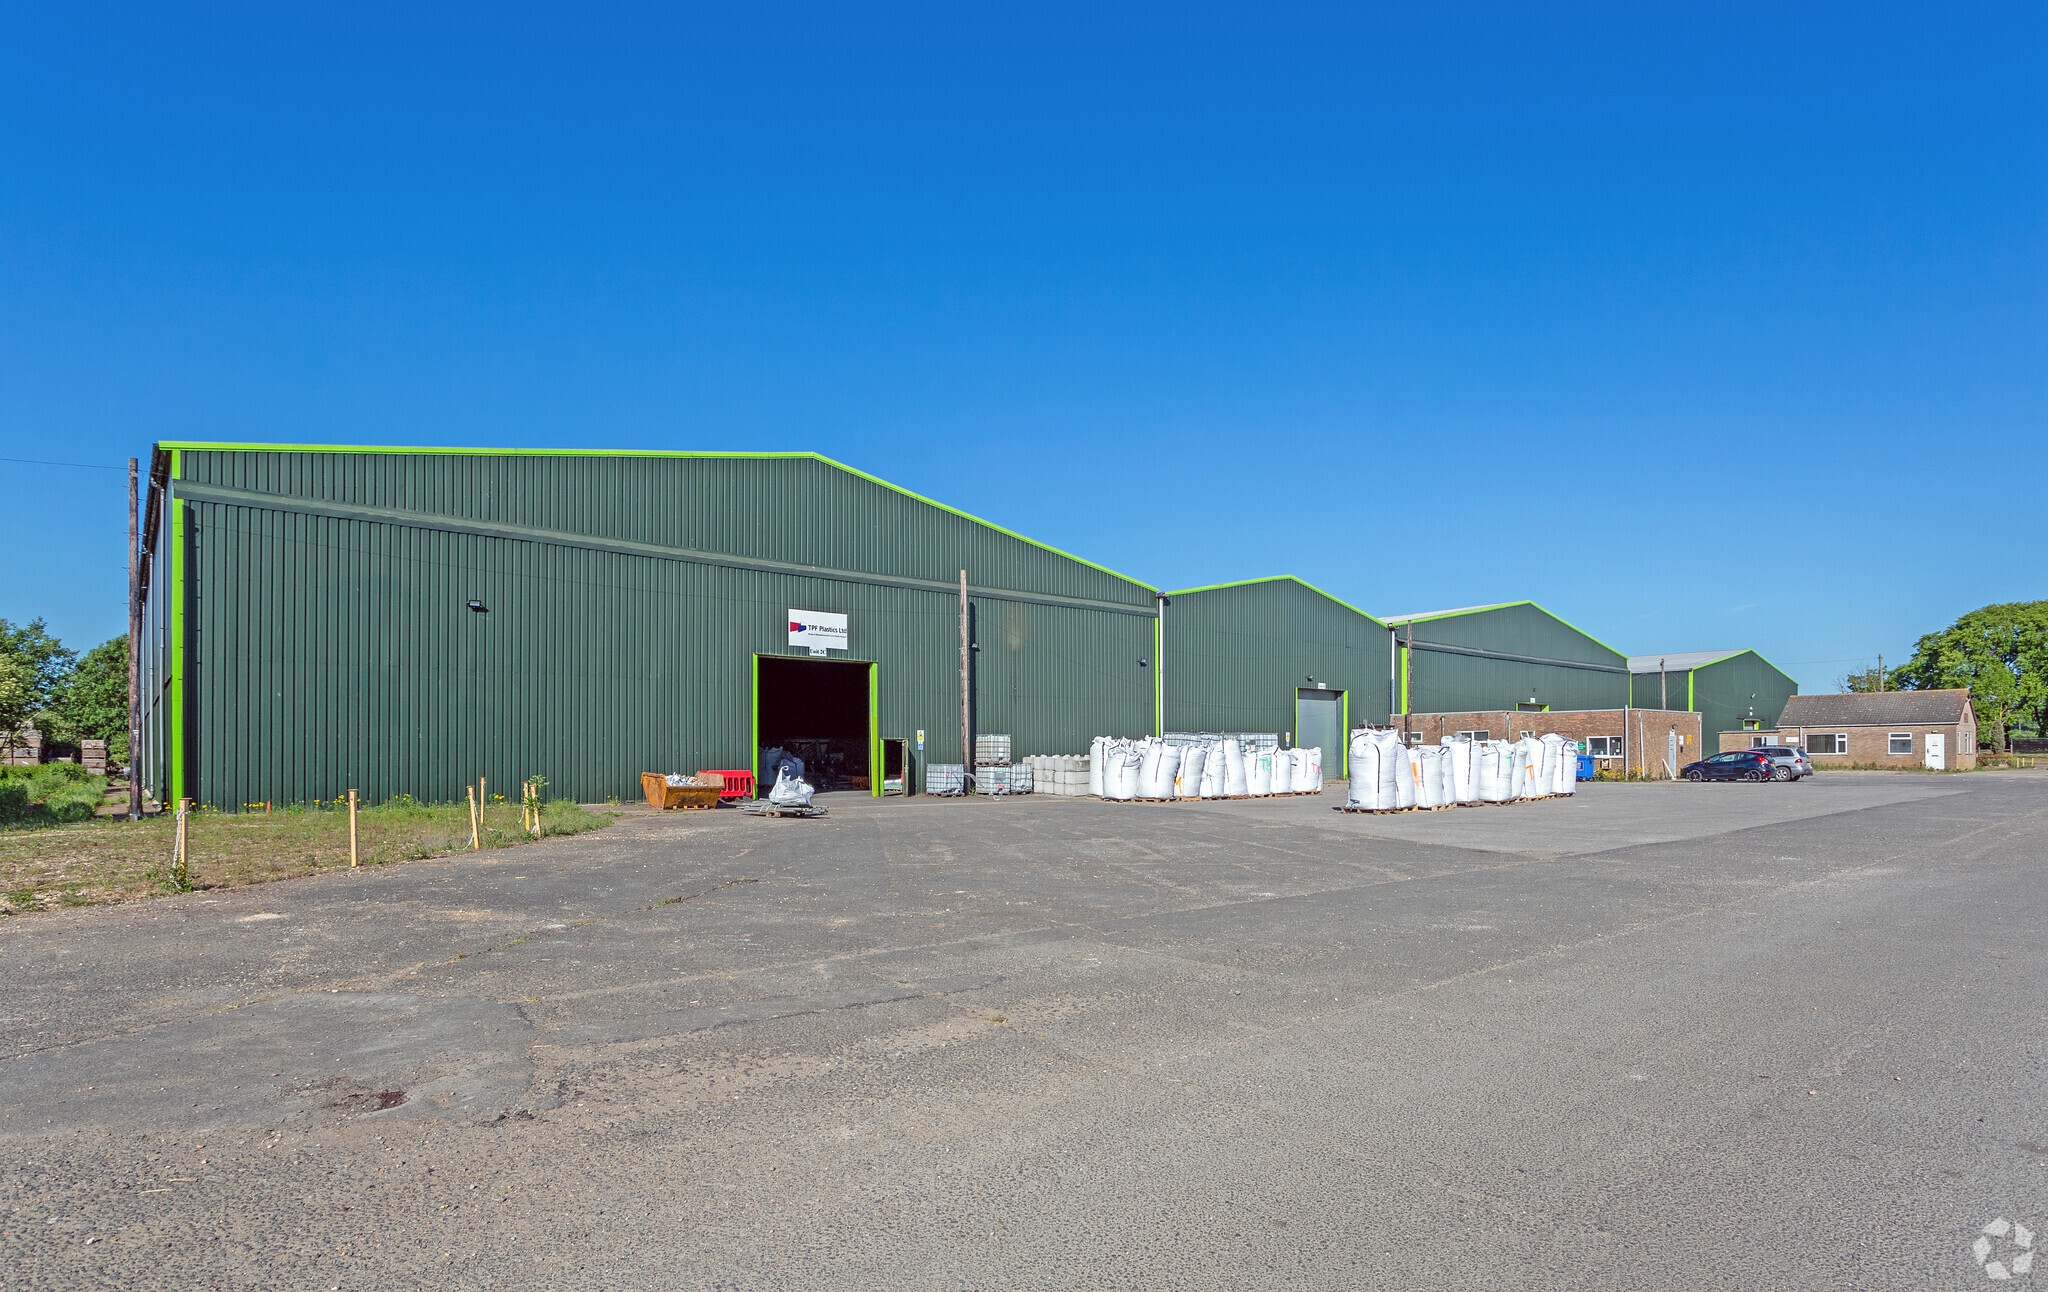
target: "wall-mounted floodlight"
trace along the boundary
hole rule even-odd
[[[1149,662],[1142,658],[1138,660],[1138,665],[1140,668],[1144,668],[1148,667]]]
[[[489,613],[488,608],[482,601],[475,599],[469,599],[466,604],[469,610],[478,614]]]

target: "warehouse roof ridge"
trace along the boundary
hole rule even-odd
[[[1961,722],[1969,707],[1969,691],[1965,688],[1790,696],[1777,722],[1780,729],[1791,727],[1943,725]]]
[[[1478,605],[1444,610],[1381,616],[1374,616],[1387,624],[1397,624],[1452,617],[1522,605],[1535,605],[1530,601],[1513,601]]]
[[[1439,611],[1380,617],[1380,622],[1395,627],[1416,623],[1527,606],[1568,628],[1615,655],[1626,659],[1625,653],[1618,650],[1605,641],[1532,600],[1522,600],[1473,606]]]
[[[1729,650],[1670,652],[1659,654],[1631,655],[1628,660],[1630,671],[1637,673],[1656,673],[1662,667],[1672,671],[1683,671],[1747,653],[1747,648]]]
[[[1343,599],[1295,575],[1282,574],[1233,581],[1169,591],[1163,591],[1160,595],[1168,597],[1276,582],[1292,582],[1385,627],[1386,622]]]
[[[1042,550],[1079,563],[1158,596],[1159,588],[1116,570],[926,496],[814,451],[742,451],[611,449],[512,448],[449,446],[399,446],[221,442],[220,441],[157,441],[158,450],[295,453],[372,453],[402,455],[601,457],[624,458],[768,460],[781,459],[815,461]]]

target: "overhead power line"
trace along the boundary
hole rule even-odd
[[[127,467],[98,464],[94,464],[0,457],[0,462],[102,470],[125,471]]]

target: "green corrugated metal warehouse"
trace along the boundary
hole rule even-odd
[[[1343,775],[1346,730],[1359,723],[1385,723],[1388,714],[1389,630],[1384,623],[1291,575],[1167,593],[1160,623],[1162,643],[1161,720],[1167,730],[1289,732],[1297,745],[1323,747],[1326,774]]]
[[[802,737],[851,742],[842,761],[876,788],[880,741],[927,731],[927,760],[960,762],[959,571],[966,569],[974,618],[974,728],[1014,735],[1019,753],[1083,751],[1094,734],[1139,735],[1156,729],[1156,590],[812,454],[614,453],[161,443],[153,456],[146,523],[145,718],[138,766],[159,802],[185,797],[220,807],[332,798],[345,791],[456,801],[479,775],[498,787],[545,775],[550,794],[587,800],[636,794],[638,772],[753,767],[760,746]],[[799,610],[826,632],[846,615],[846,647],[814,659],[790,621]]]
[[[1383,617],[1396,641],[1395,712],[1440,713],[1526,708],[1566,710],[1624,708],[1629,698],[1629,658],[1530,601],[1520,601],[1443,611]]]
[[[1717,749],[1716,734],[1725,731],[1774,728],[1788,699],[1798,693],[1796,681],[1752,649],[1728,651],[1684,652],[1630,656],[1632,705],[1641,708],[1669,707],[1695,711],[1702,715],[1702,732],[1708,751]]]

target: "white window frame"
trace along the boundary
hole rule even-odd
[[[1457,737],[1483,743],[1491,739],[1490,730],[1471,730],[1456,732]]]
[[[1887,756],[1910,756],[1914,753],[1915,735],[1911,732],[1888,732]],[[1902,750],[1897,747],[1902,739],[1906,747]]]
[[[1587,748],[1590,755],[1597,758],[1617,758],[1623,756],[1624,737],[1619,736],[1595,736],[1587,738]]]
[[[1752,735],[1751,740],[1751,749],[1758,749],[1768,746],[1769,741],[1768,737],[1763,735]]]
[[[1848,733],[1820,732],[1808,732],[1802,738],[1802,746],[1810,756],[1847,756]],[[1819,738],[1827,738],[1834,742],[1835,747],[1831,750],[1825,751],[1814,749],[1812,742]]]

